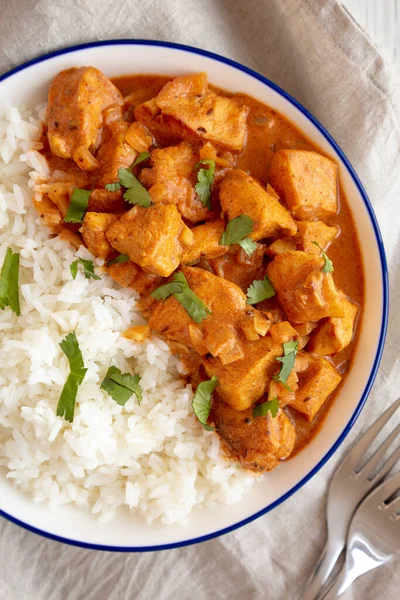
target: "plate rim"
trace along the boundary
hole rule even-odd
[[[356,172],[343,150],[319,121],[296,99],[271,80],[252,69],[236,61],[216,53],[192,46],[173,42],[157,40],[120,38],[116,39],[100,40],[68,46],[40,55],[21,64],[0,75],[0,83],[17,73],[37,64],[65,54],[100,46],[134,45],[166,47],[204,56],[235,68],[251,76],[276,92],[293,105],[313,124],[339,156],[352,179],[366,207],[378,247],[381,267],[383,295],[381,330],[374,362],[364,390],[354,411],[339,437],[333,445],[310,471],[295,485],[276,500],[261,510],[234,524],[216,531],[190,539],[164,544],[148,546],[114,546],[91,543],[67,538],[48,532],[24,522],[0,509],[0,516],[13,523],[33,533],[49,539],[77,547],[95,550],[118,552],[151,552],[179,548],[204,542],[236,530],[268,513],[281,504],[307,483],[328,461],[344,441],[358,418],[366,402],[375,379],[381,361],[387,330],[389,306],[389,287],[387,263],[384,245],[379,226],[370,200]]]

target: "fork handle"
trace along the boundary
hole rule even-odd
[[[299,599],[300,600],[316,600],[319,596],[324,585],[332,571],[344,547],[342,543],[335,541],[331,541],[328,535],[328,539],[325,547],[308,581],[305,589]]]

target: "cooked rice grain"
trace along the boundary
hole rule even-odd
[[[20,280],[21,316],[17,317],[8,308],[0,312],[0,466],[5,476],[23,491],[31,495],[34,503],[47,503],[50,507],[70,503],[90,510],[104,522],[108,522],[122,505],[141,515],[150,523],[159,518],[165,524],[187,521],[193,507],[210,507],[216,503],[229,504],[240,501],[255,478],[224,458],[216,434],[204,431],[191,410],[192,388],[179,378],[182,368],[164,341],[154,336],[141,344],[135,344],[119,335],[130,326],[143,324],[133,291],[122,289],[103,273],[100,280],[86,280],[80,271],[74,281],[68,267],[77,257],[92,258],[83,246],[77,251],[42,226],[32,205],[32,189],[46,179],[48,171],[47,163],[39,153],[40,145],[37,141],[45,109],[42,104],[33,111],[7,107],[0,118],[0,266],[3,262],[7,246],[20,253]],[[69,370],[67,361],[58,344],[69,331],[75,330],[88,372],[78,392],[74,423],[70,424],[56,414],[58,399]],[[139,407],[133,397],[122,408],[99,387],[111,362],[122,370],[140,374],[144,400]]]

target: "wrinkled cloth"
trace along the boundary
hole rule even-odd
[[[376,383],[361,417],[341,448],[316,476],[291,498],[264,517],[232,533],[199,545],[159,553],[125,554],[98,552],[68,546],[38,537],[4,520],[0,521],[0,600],[173,600],[203,600],[210,599],[291,600],[297,597],[324,545],[325,535],[324,511],[328,481],[341,456],[364,427],[370,423],[397,397],[400,386],[400,368],[397,343],[400,329],[400,263],[396,259],[400,252],[398,199],[400,195],[400,101],[396,91],[396,74],[386,66],[374,45],[341,6],[333,0],[179,0],[130,2],[126,0],[65,0],[61,3],[54,0],[0,0],[1,72],[42,53],[79,42],[111,38],[144,38],[174,41],[208,49],[236,60],[260,72],[287,90],[312,112],[332,134],[346,153],[364,183],[377,215],[385,242],[391,281],[391,309],[386,347]],[[395,561],[363,577],[342,597],[360,600],[398,600],[400,585],[400,561]]]

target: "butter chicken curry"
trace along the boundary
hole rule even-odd
[[[148,326],[133,327],[124,334],[138,342],[152,330],[163,335],[185,365],[195,391],[193,408],[201,426],[214,430],[222,438],[226,451],[246,468],[258,472],[271,469],[305,445],[322,422],[334,394],[349,368],[355,343],[355,327],[362,306],[363,276],[356,232],[347,203],[339,184],[337,165],[317,149],[284,117],[245,94],[231,94],[208,85],[205,72],[177,78],[137,75],[110,80],[92,66],[61,71],[51,85],[43,138],[45,154],[52,174],[36,204],[42,223],[76,246],[84,243],[91,253],[104,261],[104,269],[121,285],[137,290]]]

